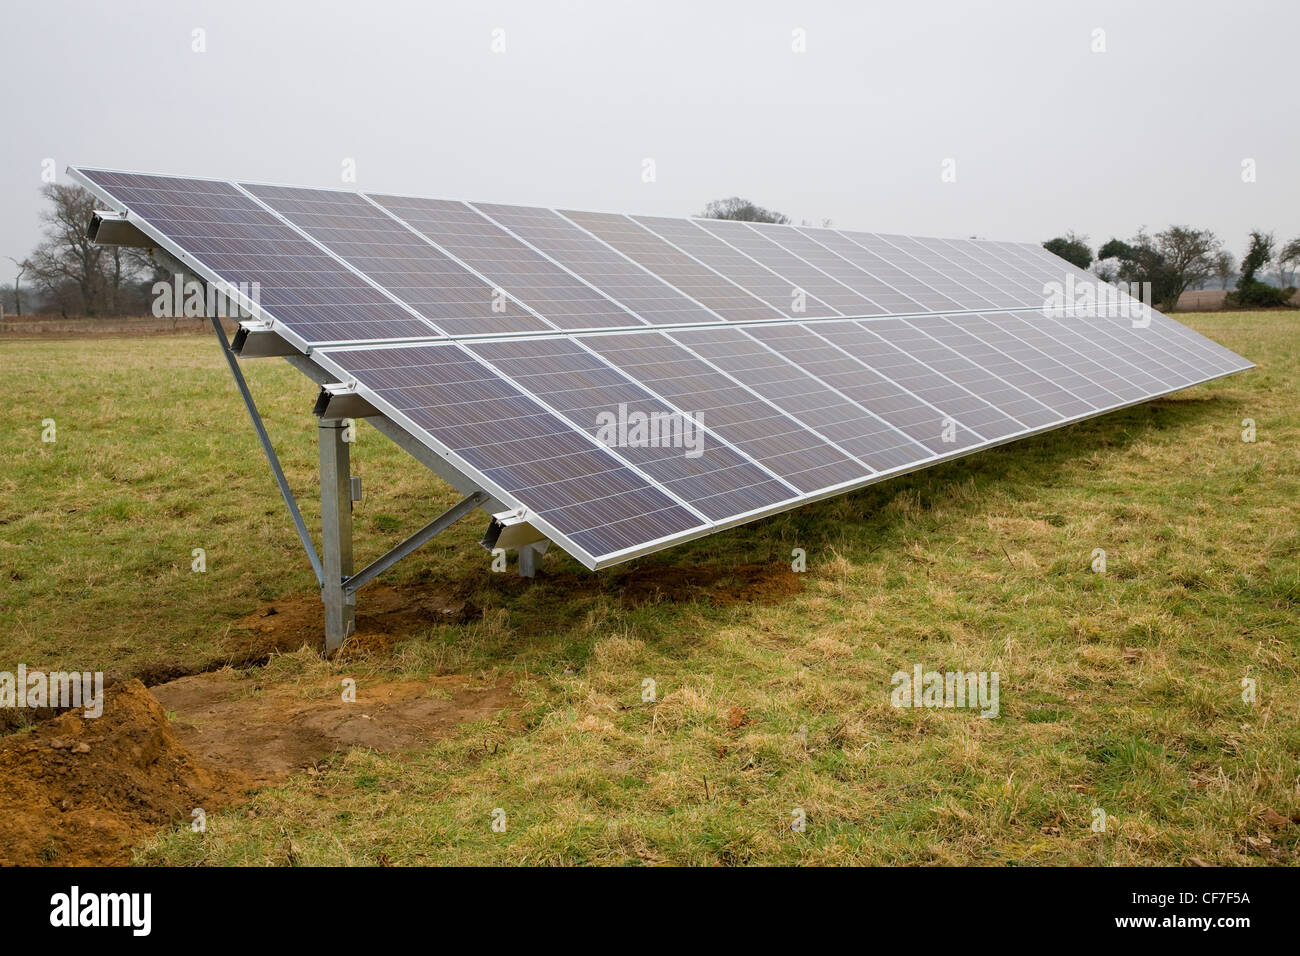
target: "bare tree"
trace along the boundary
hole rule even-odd
[[[14,263],[17,268],[13,286],[13,291],[15,306],[15,312],[17,316],[22,316],[21,282],[23,275],[30,269],[30,263],[26,260],[21,261],[9,256],[4,257]]]
[[[1300,264],[1300,238],[1295,238],[1284,245],[1276,255],[1275,260],[1277,265],[1281,287],[1286,288],[1295,285],[1295,267]]]
[[[782,224],[790,224],[789,216],[759,206],[748,200],[734,196],[726,199],[709,202],[701,215],[704,218],[733,220]]]
[[[1221,283],[1221,289],[1226,290],[1236,271],[1236,262],[1232,254],[1226,250],[1220,250],[1213,258],[1213,274]]]
[[[120,313],[125,305],[124,286],[136,279],[139,271],[136,260],[127,256],[120,248],[96,245],[86,235],[95,206],[94,196],[75,185],[47,184],[41,191],[50,204],[41,214],[45,237],[29,259],[31,272],[38,286],[65,314],[79,309],[89,316]]]

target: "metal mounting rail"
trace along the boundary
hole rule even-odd
[[[235,356],[219,317],[213,314],[210,320],[222,348],[223,353],[254,427],[277,484],[315,574],[319,586],[324,586],[324,579],[322,563],[283,471],[278,458]]]

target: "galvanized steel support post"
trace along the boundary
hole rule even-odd
[[[355,628],[355,592],[345,588],[344,581],[353,574],[352,509],[350,478],[350,447],[347,439],[350,422],[343,420],[319,420],[318,433],[321,490],[322,540],[322,598],[325,610],[325,632],[326,654],[333,654]]]

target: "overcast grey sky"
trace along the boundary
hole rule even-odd
[[[1239,256],[1253,226],[1300,237],[1300,130],[1295,122],[1295,45],[1300,35],[1300,5],[1293,0],[1212,2],[789,2],[514,3],[320,2],[6,2],[1,17],[4,148],[0,154],[0,255],[26,256],[37,239],[42,162],[52,159],[60,177],[68,164],[339,187],[345,160],[355,160],[359,188],[444,197],[675,215],[695,214],[711,199],[738,194],[801,219],[875,231],[1040,241],[1073,228],[1099,242],[1176,222],[1213,228]],[[1243,182],[1244,160],[1255,162],[1256,182]],[[655,182],[643,182],[644,160],[654,160]],[[956,182],[944,182],[945,160],[954,160]],[[796,52],[796,30],[804,31],[807,52]],[[195,30],[201,30],[206,51],[195,53]]]

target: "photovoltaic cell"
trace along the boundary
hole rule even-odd
[[[565,210],[564,215],[646,269],[680,290],[725,320],[740,322],[779,318],[781,314],[629,217],[611,214],[574,212]]]
[[[497,286],[516,297],[549,321],[498,318],[499,331],[524,332],[550,328],[573,329],[612,328],[642,325],[634,315],[505,231],[463,202],[372,194],[371,199]]]
[[[709,322],[720,321],[717,317],[657,277],[647,272],[590,234],[552,210],[496,204],[476,203],[475,207],[526,242],[604,292],[650,325]]]
[[[258,301],[264,309],[308,343],[343,339],[364,340],[438,335],[436,329],[351,272],[342,264],[228,183],[83,169],[81,174],[227,282],[252,289],[256,283]]]
[[[854,241],[848,233],[834,230],[799,229],[799,231],[812,238],[894,291],[893,297],[878,295],[872,297],[890,313],[902,313],[953,310],[961,310],[956,302],[940,294],[884,258],[869,251]]]
[[[817,326],[815,332],[843,349],[861,362],[935,407],[943,410],[956,425],[969,429],[984,441],[992,441],[1022,431],[1022,426],[988,402],[904,349],[894,345],[885,337],[893,329],[877,334],[864,323],[824,323]]]
[[[776,504],[794,496],[790,489],[709,432],[707,420],[689,425],[682,411],[656,398],[576,341],[553,338],[466,345],[511,381],[597,439],[618,441],[613,453],[636,466],[713,521]]]
[[[995,307],[995,303],[971,290],[967,285],[953,277],[954,269],[934,253],[915,240],[905,236],[852,233],[850,237],[871,252],[890,262],[901,271],[924,283],[928,287],[956,302],[963,310],[977,310]]]
[[[433,322],[441,330],[452,335],[545,330],[548,326],[511,300],[498,301],[494,287],[448,257],[419,235],[356,193],[248,184],[242,186],[312,238]]]
[[[474,359],[459,346],[448,344],[402,348],[326,352],[326,357],[337,363],[377,395],[500,487],[542,515],[548,523],[593,555],[607,554],[701,526],[702,521],[616,459]]]
[[[841,315],[863,315],[879,313],[881,309],[874,303],[770,239],[747,223],[700,219],[695,223],[784,278],[791,284],[829,306]]]
[[[798,290],[795,283],[753,260],[738,249],[706,231],[696,221],[647,216],[635,216],[637,222],[726,278],[786,317],[806,316],[813,317],[835,316],[841,314],[813,295],[805,294],[802,313],[795,311]]]
[[[869,409],[889,424],[928,450],[930,455],[950,453],[977,446],[983,439],[954,420],[951,429],[948,424],[951,417],[947,411],[931,403],[865,363],[821,333],[829,323],[820,323],[805,325],[779,325],[749,328],[748,333],[763,342],[796,365],[835,388],[850,399]],[[844,330],[862,331],[855,326],[836,323]]]
[[[810,493],[869,475],[869,471],[791,418],[661,334],[636,333],[613,336],[594,336],[586,344],[632,378],[672,402],[679,409],[702,416],[711,429],[802,492]]]
[[[1002,419],[987,419],[985,424],[971,423],[987,437],[996,438],[1029,428],[1036,428],[1061,418],[1049,407],[928,333],[927,328],[938,324],[929,318],[913,319],[890,318],[871,323],[870,331],[942,375],[990,405],[1002,414]]]
[[[312,357],[507,505],[526,509],[528,519],[593,568],[764,514],[1251,367],[1248,361],[1159,313],[1080,314],[1058,292],[1098,280],[1034,244],[910,237],[813,228],[582,212],[81,170],[96,195],[131,211],[135,223],[210,279],[259,284],[261,311],[297,342],[321,346]]]
[[[856,309],[856,314],[882,314],[891,311],[887,306],[881,305],[880,301],[890,302],[896,298],[896,292],[881,281],[817,241],[816,236],[829,230],[807,229],[761,224],[749,224],[767,239],[855,292],[858,297],[851,299],[838,299],[832,295],[826,298],[840,310]]]
[[[677,331],[669,336],[754,390],[779,408],[875,471],[883,471],[904,465],[929,454],[923,447],[873,413],[802,369],[741,329],[724,328]]]

